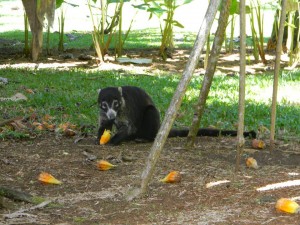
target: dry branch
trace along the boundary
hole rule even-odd
[[[274,149],[275,132],[276,116],[277,95],[278,89],[278,80],[280,69],[280,63],[282,47],[282,43],[284,30],[284,26],[286,17],[286,0],[282,0],[281,7],[281,14],[279,27],[277,44],[276,47],[276,55],[274,72],[273,91],[272,99],[271,114],[270,138],[270,150]]]
[[[239,86],[239,100],[238,121],[237,143],[236,171],[240,170],[239,169],[240,163],[240,159],[244,146],[244,142],[245,142],[243,134],[244,130],[244,125],[245,103],[245,82],[246,60],[246,32],[245,5],[245,0],[240,0],[240,65]]]
[[[24,212],[31,211],[37,209],[43,208],[52,202],[53,201],[45,201],[37,205],[33,206],[29,208],[19,210],[15,212],[9,214],[5,214],[4,217],[6,219],[11,219],[25,216],[28,217],[35,217],[35,215],[29,214]]]
[[[1,196],[12,199],[13,200],[22,201],[30,203],[33,203],[33,196],[27,193],[19,191],[9,188],[0,186],[0,196]]]
[[[9,119],[2,121],[0,121],[0,127],[8,125],[13,122],[16,121],[22,120],[24,118],[20,117],[14,117],[16,118]],[[0,186],[0,190],[1,192],[1,188]]]
[[[210,56],[209,55],[208,63],[202,84],[202,85],[193,119],[189,132],[187,139],[187,146],[192,147],[194,144],[195,138],[198,131],[205,106],[206,100],[210,90],[217,63],[224,39],[226,28],[227,23],[229,15],[229,11],[231,3],[231,0],[223,0],[221,4],[222,4],[222,10],[221,10],[218,22],[218,27],[215,36]]]
[[[132,192],[128,199],[138,197],[138,195],[145,194],[147,190],[149,182],[153,175],[155,167],[172,125],[174,121],[178,110],[181,104],[183,97],[196,66],[199,60],[200,54],[206,41],[207,36],[209,32],[217,11],[218,7],[220,3],[220,0],[211,0],[208,7],[207,11],[197,36],[194,46],[189,58],[188,62],[184,71],[180,82],[173,97],[162,124],[150,151],[150,153],[147,159],[145,168],[142,175],[141,189],[136,191]]]

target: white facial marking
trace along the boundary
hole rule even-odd
[[[102,104],[101,108],[104,110],[107,117],[107,118],[111,120],[116,118],[117,114],[117,110],[114,108],[118,108],[119,106],[119,102],[117,100],[113,100],[110,106],[106,101],[102,102]]]

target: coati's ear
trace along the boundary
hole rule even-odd
[[[118,92],[119,90],[121,97],[122,95],[122,87],[118,87]]]
[[[100,94],[101,90],[101,89],[96,90],[98,91],[98,96]]]
[[[118,90],[121,96],[122,106],[124,109],[125,105],[125,99],[123,98],[122,87],[118,87]]]

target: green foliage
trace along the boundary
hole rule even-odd
[[[163,117],[180,79],[180,75],[172,75],[161,73],[150,76],[138,74],[128,74],[114,71],[90,72],[80,69],[75,69],[71,71],[41,70],[36,71],[24,69],[1,69],[0,76],[9,78],[10,84],[0,87],[0,96],[11,96],[20,91],[28,97],[28,101],[18,102],[0,102],[0,121],[6,118],[13,118],[19,116],[30,116],[33,110],[41,117],[47,114],[54,116],[56,124],[70,122],[79,125],[93,125],[95,130],[90,130],[91,134],[95,134],[98,119],[97,90],[108,86],[131,85],[142,87],[152,96]],[[238,77],[216,76],[213,82],[201,126],[206,127],[212,125],[224,129],[235,129],[238,113]],[[256,130],[259,125],[269,126],[270,120],[271,89],[272,85],[272,76],[266,75],[262,76],[247,76],[246,110],[245,121],[246,130]],[[300,105],[298,101],[286,97],[279,99],[278,108],[277,128],[286,129],[286,135],[296,136],[300,135],[299,117],[300,113]],[[194,106],[197,101],[202,78],[197,76],[193,78],[185,95],[180,111],[184,116],[177,119],[175,123],[177,127],[189,126],[194,112]],[[300,78],[300,72],[283,74],[280,81],[281,89],[292,91],[299,90]],[[23,88],[29,88],[35,91],[35,94],[27,95]],[[22,134],[9,132],[7,135],[11,137],[23,137]]]
[[[154,0],[144,0],[144,4],[133,6],[141,10],[145,10],[150,13],[149,19],[152,18],[152,15],[156,15],[160,20],[165,14],[165,17],[161,20],[165,22],[163,26],[160,24],[162,36],[161,44],[159,53],[165,61],[169,52],[172,52],[174,47],[173,32],[173,26],[179,27],[180,28],[184,28],[184,26],[178,21],[174,19],[175,10],[179,7],[186,4],[190,3],[192,0],[158,0],[160,1]]]
[[[65,0],[56,0],[56,9],[61,7],[61,6],[64,1]]]

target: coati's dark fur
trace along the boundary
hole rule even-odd
[[[152,99],[145,91],[140,88],[132,86],[124,86],[120,87],[109,87],[99,90],[98,102],[100,109],[98,141],[105,129],[112,130],[114,125],[116,131],[109,142],[109,144],[117,145],[124,141],[138,139],[153,141],[160,127],[160,115]],[[211,129],[199,129],[197,136],[236,136],[238,131]],[[172,129],[170,132],[168,137],[184,137],[188,135],[189,129]],[[255,138],[257,134],[253,131],[243,133],[245,137],[249,136]]]

